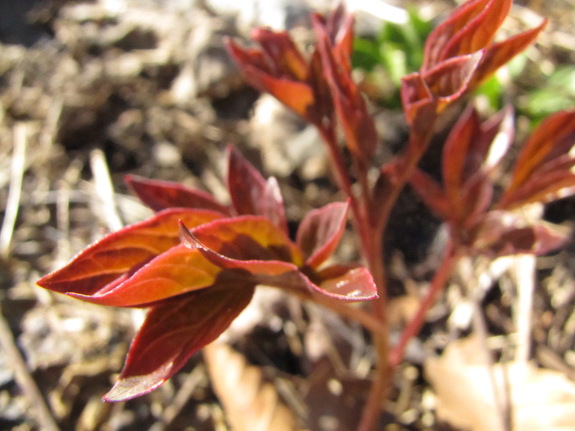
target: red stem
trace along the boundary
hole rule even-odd
[[[430,286],[419,307],[416,314],[407,325],[402,332],[400,340],[394,347],[391,352],[390,361],[393,366],[397,366],[402,361],[408,342],[419,333],[425,321],[425,317],[430,308],[434,305],[445,287],[448,279],[452,272],[453,268],[458,260],[459,254],[453,245],[451,240],[448,240],[442,261],[431,282]]]
[[[381,322],[381,331],[371,331],[377,354],[376,375],[372,384],[357,431],[372,431],[381,415],[383,404],[391,388],[394,365],[390,360],[389,327],[387,316],[387,296],[383,249],[383,235],[388,224],[391,212],[400,194],[427,147],[431,133],[424,136],[414,133],[410,136],[407,151],[400,161],[401,165],[395,182],[388,195],[382,197],[385,201],[378,206],[378,214],[374,214],[374,203],[367,179],[367,171],[361,168],[359,160],[355,165],[361,192],[358,198],[353,194],[351,180],[336,141],[335,129],[328,127],[318,127],[322,137],[326,143],[339,187],[349,198],[355,227],[359,237],[361,250],[378,290],[378,299],[373,301],[373,316]],[[426,130],[432,130],[432,126]]]

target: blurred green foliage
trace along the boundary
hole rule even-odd
[[[572,109],[575,105],[575,66],[565,65],[561,65],[556,68],[543,85],[531,91],[526,95],[524,106],[521,107],[525,114],[537,123],[547,116],[559,110],[568,109]]]
[[[433,28],[432,22],[423,18],[417,11],[411,9],[408,13],[408,21],[404,24],[385,22],[380,31],[374,38],[369,39],[359,37],[355,39],[352,60],[353,68],[365,71],[370,82],[380,88],[380,93],[381,102],[392,108],[400,106],[399,90],[402,77],[418,70],[423,60],[423,51],[426,38]]]

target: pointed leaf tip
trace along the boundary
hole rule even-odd
[[[103,398],[107,401],[125,401],[148,393],[160,386],[177,372],[189,359],[194,354],[206,345],[216,339],[248,304],[253,296],[254,285],[237,285],[232,289],[222,286],[202,290],[164,301],[150,310],[145,321],[131,345],[124,368],[117,383]]]
[[[188,208],[212,210],[224,214],[229,214],[229,208],[226,206],[217,202],[213,196],[201,190],[191,188],[178,183],[169,181],[153,180],[134,175],[127,175],[124,180],[142,202],[155,211],[158,211],[169,208]]]
[[[316,268],[328,258],[332,254],[339,243],[345,229],[346,219],[349,204],[347,203],[332,203],[318,209],[310,211],[303,219],[298,229],[296,241],[306,257],[306,265],[312,268]]]

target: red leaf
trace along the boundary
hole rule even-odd
[[[131,345],[124,368],[117,383],[103,398],[107,401],[124,401],[151,392],[176,373],[188,360],[191,356],[220,335],[249,303],[254,291],[253,286],[238,285],[233,288],[211,288],[198,291],[168,300],[151,309],[142,327]]]
[[[126,181],[138,197],[147,205],[154,210],[158,211],[169,208],[187,208],[204,209],[217,211],[223,214],[229,214],[229,208],[216,201],[213,196],[203,191],[186,187],[178,183],[166,181],[152,180],[137,176],[131,175],[126,175]]]
[[[275,179],[271,178],[266,182],[264,178],[241,154],[235,147],[231,146],[228,149],[229,155],[228,178],[228,187],[234,208],[238,214],[243,215],[248,214],[262,216],[267,218],[278,227],[287,233],[288,231],[284,205],[278,183]]]
[[[318,274],[320,279],[322,280],[319,284],[319,288],[323,294],[339,299],[344,299],[350,301],[370,300],[377,297],[377,288],[374,282],[371,274],[367,268],[359,266],[352,266],[334,265],[323,270]]]
[[[194,227],[214,220],[222,216],[218,213],[204,210],[178,209],[163,210],[151,218],[142,222],[131,225],[108,235],[84,250],[63,268],[41,278],[37,283],[41,286],[62,293],[72,293],[89,296],[102,294],[116,286],[124,280],[120,277],[137,268],[159,254],[178,244],[179,240],[179,231],[178,220],[182,220],[190,226]]]
[[[306,257],[306,265],[312,268],[316,268],[328,258],[333,253],[339,242],[345,229],[346,218],[348,207],[348,203],[333,203],[309,212],[302,221],[298,229],[296,242]]]
[[[222,280],[227,275],[222,273],[222,269],[216,266],[206,259],[199,250],[192,250],[180,244],[171,248],[150,261],[126,280],[104,291],[89,295],[71,292],[67,292],[69,295],[85,301],[105,305],[139,307],[171,297],[192,291],[206,288],[215,284],[221,284]]]

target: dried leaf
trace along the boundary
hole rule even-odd
[[[227,346],[215,344],[204,349],[204,354],[213,387],[224,408],[227,419],[233,431],[292,431],[299,430],[298,422],[288,407],[284,404],[273,385],[265,380],[259,368],[248,364],[244,357]]]
[[[484,351],[475,337],[450,343],[442,356],[428,359],[425,365],[425,371],[435,390],[438,416],[456,428],[464,428],[473,431],[500,431],[504,430],[496,404],[488,367],[484,359]],[[492,368],[496,383],[495,390],[501,395],[506,385],[510,390],[512,421],[514,429],[525,431],[571,430],[575,428],[575,411],[573,407],[575,400],[575,385],[564,374],[551,370],[537,368],[530,363],[512,362],[503,364],[499,363]]]

